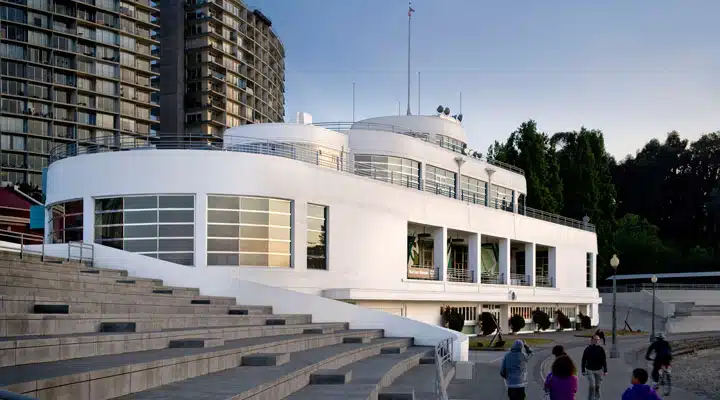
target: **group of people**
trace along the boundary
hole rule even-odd
[[[554,357],[551,369],[544,382],[544,390],[548,400],[575,400],[578,389],[577,369],[572,359],[566,352],[562,345],[557,345],[551,350]],[[527,361],[534,356],[533,350],[521,340],[517,340],[503,359],[500,374],[502,378],[506,381],[509,400],[522,400],[526,399],[525,388],[527,384]],[[591,338],[591,344],[584,349],[580,368],[582,375],[587,378],[589,386],[588,400],[600,400],[600,391],[603,379],[608,373],[606,352],[600,344],[601,339],[604,345],[604,336],[600,330]],[[648,372],[642,368],[637,368],[632,372],[631,385],[623,394],[622,400],[657,400],[661,399],[654,388],[648,385]],[[650,353],[655,352],[656,356],[654,360],[652,376],[656,389],[659,376],[659,369],[664,365],[669,365],[671,357],[670,346],[663,334],[658,334],[655,340],[646,353],[646,359],[650,360]]]

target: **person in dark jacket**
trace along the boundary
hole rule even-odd
[[[603,329],[598,329],[595,334],[597,336],[602,340],[604,347],[606,344],[606,340],[605,336],[604,331],[601,330]]]
[[[600,389],[604,376],[607,375],[607,363],[606,354],[603,347],[599,345],[600,338],[594,335],[591,339],[591,344],[585,350],[582,357],[581,368],[582,374],[587,376],[589,384],[589,391],[588,400],[600,400]]]
[[[524,400],[526,397],[525,388],[527,385],[527,365],[528,361],[533,355],[532,349],[520,340],[516,340],[509,351],[503,359],[501,367],[500,375],[506,381],[509,400]]]
[[[649,347],[645,355],[646,360],[651,360],[650,355],[655,351],[655,357],[653,361],[653,369],[651,375],[656,389],[658,385],[660,367],[671,365],[672,357],[672,350],[669,342],[665,339],[665,335],[661,332],[656,335],[655,340]]]
[[[648,374],[646,370],[642,368],[638,368],[633,371],[631,382],[633,384],[622,394],[622,400],[661,400],[660,396],[651,387],[646,384],[648,380]]]

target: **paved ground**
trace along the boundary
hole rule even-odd
[[[455,380],[448,386],[448,394],[451,399],[500,399],[507,398],[505,384],[498,374],[504,352],[471,352],[471,361],[475,362],[473,380],[467,381]],[[636,366],[627,364],[625,357],[609,360],[609,373],[603,385],[602,399],[620,399],[624,390],[628,388],[632,369]],[[550,367],[550,348],[555,344],[549,344],[536,349],[536,355],[530,362],[528,370],[529,383],[526,390],[528,400],[543,400],[542,382]],[[573,334],[567,333],[543,335],[564,345],[572,359],[579,365],[584,348],[588,342],[588,338],[576,338]],[[619,337],[618,343],[621,353],[647,346],[647,337]],[[704,397],[676,387],[673,390],[672,398],[687,400],[706,400],[713,397]],[[578,399],[585,399],[588,392],[588,385],[585,377],[579,376],[579,384]],[[643,362],[639,362],[639,367],[648,367]],[[517,337],[509,337],[505,340],[515,340]],[[609,353],[610,341],[605,349]],[[520,340],[525,336],[519,336]]]

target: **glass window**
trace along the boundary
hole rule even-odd
[[[51,243],[67,243],[71,241],[83,241],[83,199],[60,203],[50,206],[50,219],[47,224],[50,230],[50,239]]]
[[[490,193],[488,206],[491,207],[511,212],[515,211],[514,210],[514,191],[511,189],[496,185],[492,184],[490,186]]]
[[[425,178],[425,191],[426,191],[445,196],[455,198],[455,189],[456,175],[454,172],[430,165],[426,165]]]
[[[462,175],[461,178],[461,199],[468,202],[476,204],[485,204],[487,191],[487,182],[476,179],[468,176]]]
[[[360,154],[355,156],[355,173],[362,176],[367,176],[374,179],[412,188],[418,189],[420,180],[419,167],[419,162],[405,158],[376,155],[364,155]]]
[[[105,245],[184,265],[194,265],[194,195],[150,195],[148,196],[133,196],[109,198],[100,198],[95,200],[95,242]]]
[[[208,195],[208,248],[207,261],[209,265],[253,266],[274,267],[291,267],[291,229],[292,223],[291,202],[287,200],[269,198]]]
[[[308,204],[307,211],[307,269],[316,269],[327,270],[327,221],[328,207],[314,204]]]
[[[591,289],[592,285],[592,260],[593,254],[591,253],[586,253],[586,287]]]

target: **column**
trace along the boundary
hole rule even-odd
[[[536,248],[535,243],[525,243],[525,273],[528,279],[527,286],[535,286],[536,274]]]
[[[447,274],[447,265],[448,261],[447,252],[448,249],[447,244],[447,227],[438,227],[433,230],[433,254],[435,267],[439,272],[438,280],[446,280]]]
[[[469,238],[468,250],[469,262],[469,269],[471,273],[473,278],[473,282],[480,282],[481,260],[481,234],[477,233],[472,233]]]
[[[502,331],[504,333],[508,333],[509,329],[509,323],[508,323],[510,316],[510,304],[501,304],[500,307],[500,317],[497,322],[498,326]]]
[[[597,287],[597,254],[592,254],[591,257],[591,287],[594,289],[598,288]]]
[[[291,265],[293,269],[303,271],[307,270],[307,201],[296,199],[292,205],[291,252],[292,250],[291,261]],[[329,260],[329,247],[326,250],[328,257],[328,269],[330,269]],[[330,243],[329,238],[326,238],[326,245]],[[328,214],[332,214],[332,209],[330,209]],[[327,230],[329,235],[330,229]]]
[[[518,213],[519,203],[519,195],[520,193],[516,190],[514,190],[513,193],[513,213]]]
[[[207,266],[207,193],[195,193],[195,208],[194,212],[195,216],[194,240],[195,244],[194,263],[194,267],[202,268]]]
[[[94,198],[89,196],[83,198],[83,242],[90,243],[94,243],[94,225],[95,219],[94,210],[95,212]]]
[[[551,287],[558,287],[557,268],[557,249],[554,247],[548,247],[548,274],[550,278],[551,282]]]
[[[509,285],[510,281],[511,262],[510,255],[510,239],[505,238],[501,238],[499,241],[499,252],[498,256],[499,272],[501,274],[502,284]]]

